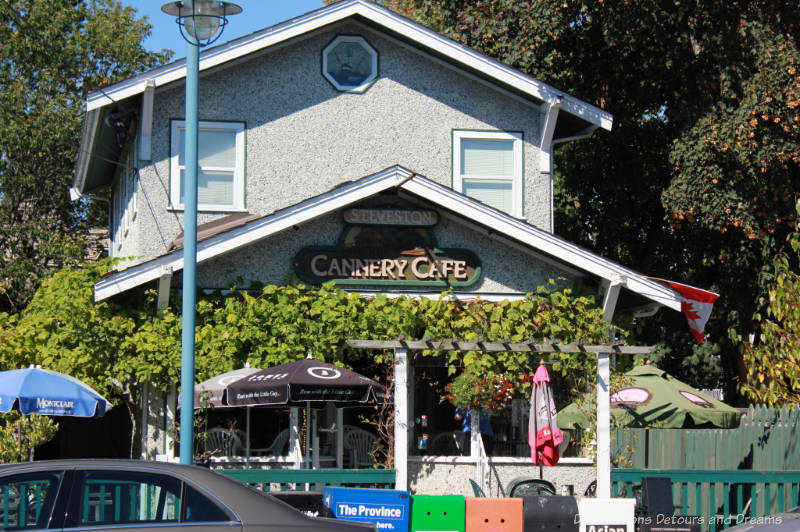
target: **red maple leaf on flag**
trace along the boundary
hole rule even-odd
[[[720,296],[718,294],[672,281],[664,281],[668,284],[681,296],[681,310],[688,322],[692,334],[698,342],[703,342],[705,338],[704,327],[710,316],[714,301]]]
[[[684,315],[689,319],[694,320],[700,320],[701,316],[696,311],[691,303],[684,300],[681,303],[681,310]]]

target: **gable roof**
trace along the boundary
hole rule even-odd
[[[399,166],[393,166],[377,173],[349,183],[280,211],[239,224],[232,224],[228,230],[213,232],[197,244],[197,264],[202,263],[276,234],[297,225],[336,211],[378,193],[393,189],[418,197],[474,223],[491,229],[493,233],[519,243],[533,252],[610,282],[617,282],[630,291],[654,302],[680,311],[680,298],[675,292],[660,283],[590,252],[500,211]],[[95,300],[102,300],[157,279],[166,272],[170,273],[183,268],[183,250],[175,250],[151,260],[111,274],[95,283]]]
[[[611,130],[613,119],[610,114],[506,65],[437,33],[369,0],[343,0],[276,25],[202,51],[199,58],[199,69],[203,71],[230,64],[249,55],[265,51],[311,34],[315,31],[346,20],[353,20],[381,32],[387,37],[419,51],[430,58],[497,87],[530,102],[536,112],[559,110],[547,137],[554,142],[563,142],[589,136],[598,128]],[[122,145],[117,141],[116,117],[137,115],[139,103],[147,98],[151,108],[153,95],[158,88],[184,81],[186,74],[186,60],[182,59],[92,92],[88,95],[79,151],[74,172],[73,187],[78,194],[89,193],[105,185],[113,174],[122,155]],[[145,128],[148,119],[142,119]]]
[[[255,52],[260,51],[350,17],[355,17],[447,61],[511,89],[534,100],[542,102],[561,101],[561,109],[591,125],[610,130],[614,119],[610,114],[594,106],[564,93],[515,69],[441,35],[390,10],[367,0],[343,0],[268,28],[255,32],[201,52],[199,60],[200,71],[207,70]],[[154,82],[156,88],[186,78],[185,58],[172,63],[90,93],[86,103],[86,111],[92,111],[144,92],[149,83]]]

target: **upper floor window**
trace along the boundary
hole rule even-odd
[[[522,134],[496,131],[474,131],[458,130],[453,132],[453,156],[454,188],[462,193],[516,217],[522,217]]]
[[[367,90],[378,76],[378,53],[362,36],[346,35],[339,35],[322,50],[322,74],[337,90],[342,91],[361,93]]]
[[[244,166],[245,162],[244,141],[244,124],[236,122],[200,122],[198,134],[198,210],[215,211],[244,210]],[[185,162],[184,158],[185,140],[185,122],[181,120],[172,120],[171,125],[170,201],[172,208],[183,209],[185,194]]]
[[[113,229],[112,236],[113,244],[109,250],[112,256],[121,250],[124,240],[128,236],[129,230],[136,218],[137,212],[138,171],[136,154],[139,150],[135,141],[124,160],[126,163],[113,187],[112,224]]]

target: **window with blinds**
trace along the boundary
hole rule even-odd
[[[522,157],[521,134],[515,133],[488,131],[462,131],[453,132],[454,146],[453,162],[454,174],[454,188],[468,196],[514,216],[522,216]]]
[[[244,123],[212,122],[200,122],[198,134],[198,210],[214,210],[223,211],[244,209]],[[185,163],[184,159],[185,139],[185,126],[184,121],[172,121],[171,195],[171,207],[180,209],[184,208],[185,188]]]

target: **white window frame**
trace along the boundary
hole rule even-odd
[[[464,194],[464,180],[472,177],[476,179],[487,180],[509,181],[509,176],[470,176],[463,173],[461,166],[461,141],[465,139],[513,141],[513,174],[510,178],[512,193],[512,210],[509,215],[519,218],[523,218],[523,137],[521,132],[462,130],[453,130],[452,162],[453,174],[453,189]]]
[[[112,220],[113,233],[111,251],[111,256],[115,256],[115,252],[120,251],[124,241],[128,236],[137,215],[138,177],[138,170],[135,165],[137,163],[134,146],[125,158],[124,167],[119,174],[119,178],[115,181],[113,189]]]
[[[245,159],[245,124],[240,122],[199,121],[199,131],[207,130],[216,131],[229,131],[235,133],[235,167],[233,171],[233,201],[231,205],[221,204],[206,204],[198,202],[198,211],[223,211],[236,212],[244,210],[245,184],[244,173]],[[170,208],[176,210],[184,210],[185,206],[180,200],[181,173],[182,167],[179,163],[179,155],[185,148],[180,141],[180,132],[185,129],[185,120],[172,120],[170,126],[171,130],[170,165]],[[212,171],[229,171],[231,168],[213,167],[206,167],[205,170]]]

